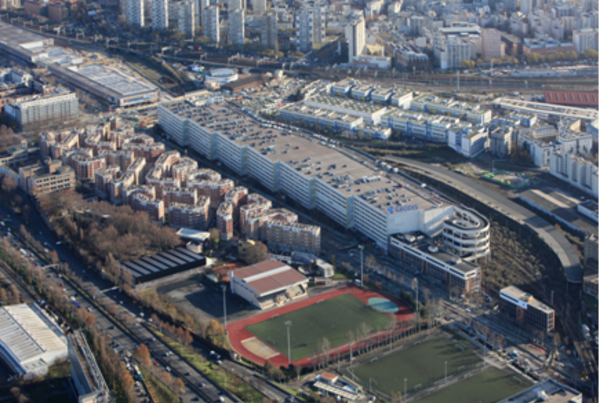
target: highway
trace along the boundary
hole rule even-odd
[[[163,368],[170,367],[172,373],[182,379],[186,386],[185,393],[182,397],[184,402],[202,401],[207,402],[217,402],[222,395],[224,402],[231,403],[238,401],[226,394],[206,377],[178,356],[176,351],[169,357],[165,357],[165,353],[172,350],[163,343],[158,341],[150,341],[153,336],[141,323],[143,319],[139,317],[140,309],[134,305],[123,295],[116,291],[106,292],[108,296],[114,299],[117,304],[118,310],[117,316],[122,314],[127,315],[134,319],[126,332],[110,317],[97,309],[96,302],[88,298],[65,281],[63,286],[68,296],[74,296],[84,310],[89,306],[96,320],[95,326],[102,332],[106,333],[115,343],[115,348],[121,356],[127,351],[133,352],[139,344],[143,343],[147,345],[153,357],[153,361],[157,361]],[[86,272],[86,268],[61,246],[56,246],[56,242],[39,217],[32,206],[30,217],[40,232],[32,235],[42,243],[46,242],[56,250],[61,261],[68,263],[70,269],[92,286],[92,293],[111,288],[113,284],[108,284],[93,274]],[[0,205],[0,216],[7,218],[10,214],[12,228],[19,228],[23,223],[19,217],[9,211],[4,205]],[[19,243],[18,248],[28,249],[25,245]],[[41,265],[39,259],[36,264]],[[125,327],[125,322],[120,323]]]
[[[556,254],[559,259],[564,270],[568,283],[581,284],[582,280],[582,268],[577,254],[570,242],[556,228],[533,212],[501,195],[488,189],[469,178],[457,173],[425,163],[400,157],[386,157],[382,158],[420,171],[451,186],[489,206],[536,232]]]

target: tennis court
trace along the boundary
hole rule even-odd
[[[458,403],[470,403],[474,402],[483,403],[492,403],[497,402],[520,392],[531,386],[530,382],[512,373],[506,372],[494,367],[489,367],[483,371],[462,381],[460,381],[416,401],[416,403],[445,403],[449,402]]]
[[[362,386],[369,385],[369,378],[375,381],[372,386],[390,397],[393,392],[404,392],[404,383],[406,378],[406,388],[408,394],[430,386],[434,383],[443,379],[445,375],[445,365],[447,361],[447,370],[448,376],[467,371],[482,363],[482,359],[470,350],[463,347],[454,340],[449,340],[443,337],[434,337],[414,346],[407,347],[369,362],[360,365],[350,370],[360,379]]]
[[[285,323],[289,321],[292,323],[290,331],[292,361],[297,361],[316,354],[319,343],[325,338],[329,339],[330,349],[348,343],[348,331],[355,331],[363,322],[373,331],[389,328],[394,319],[355,297],[349,294],[343,294],[302,308],[247,326],[246,329],[261,340],[287,356],[287,331]]]

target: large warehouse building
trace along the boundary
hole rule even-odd
[[[228,275],[231,280],[231,291],[245,299],[259,309],[265,309],[278,305],[306,296],[308,282],[308,278],[289,266],[276,260],[270,260],[261,263],[249,266],[229,272]]]
[[[190,270],[205,266],[207,260],[204,256],[199,255],[184,247],[178,248],[166,251],[153,255],[143,257],[125,262],[121,265],[121,269],[129,271],[132,275],[133,279],[136,284],[144,283]]]
[[[53,39],[0,21],[0,53],[9,54],[30,64],[46,67],[55,76],[69,85],[77,87],[97,97],[104,102],[120,107],[158,102],[159,97],[159,89],[145,80],[130,73],[121,66],[117,67],[111,67],[102,60],[90,61],[71,49],[55,46]]]
[[[24,379],[32,379],[41,377],[47,374],[49,367],[68,358],[68,349],[65,337],[61,330],[52,319],[48,316],[36,305],[19,304],[0,308],[0,356],[13,372]]]
[[[429,237],[440,236],[445,249],[463,260],[474,261],[489,256],[489,221],[476,212],[450,203],[434,192],[414,182],[402,183],[399,176],[391,174],[383,168],[374,169],[337,150],[335,145],[321,137],[294,134],[268,122],[259,120],[234,106],[225,103],[196,106],[182,100],[159,105],[159,121],[164,130],[180,145],[188,146],[210,159],[219,160],[238,174],[252,176],[272,192],[281,192],[309,209],[317,208],[346,228],[358,230],[373,240],[383,250],[387,252],[391,235],[419,232]]]

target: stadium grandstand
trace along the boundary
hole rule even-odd
[[[144,283],[205,266],[206,262],[206,258],[183,247],[178,248],[166,251],[150,256],[146,256],[133,260],[122,263],[121,268],[131,273],[136,284]]]

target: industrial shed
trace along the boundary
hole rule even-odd
[[[126,270],[131,273],[136,284],[144,283],[200,267],[205,266],[206,262],[206,258],[183,247],[170,250],[153,255],[143,257],[126,262],[121,265],[122,270]]]
[[[25,379],[33,379],[46,375],[49,367],[67,359],[68,349],[65,336],[59,326],[36,305],[19,304],[0,308],[0,356],[15,374]]]

